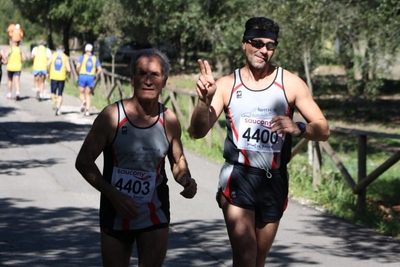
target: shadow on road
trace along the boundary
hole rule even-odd
[[[392,263],[399,262],[400,248],[400,241],[393,238],[383,236],[370,229],[355,225],[341,220],[335,217],[331,217],[328,215],[316,215],[311,220],[315,226],[319,229],[320,233],[318,233],[304,229],[304,234],[307,236],[312,236],[319,235],[332,238],[331,243],[327,246],[322,245],[310,247],[313,251],[320,251],[322,254],[325,251],[332,255],[339,257],[352,258],[360,260],[360,261],[372,259],[377,262],[384,263]],[[306,241],[303,245],[305,247],[309,247]],[[329,249],[329,247],[336,247],[341,249]]]
[[[31,266],[101,266],[100,245],[98,229],[98,209],[69,207],[54,209],[42,209],[35,207],[29,207],[28,201],[20,198],[1,198],[0,219],[0,265]],[[271,264],[279,263],[279,266],[296,266],[319,265],[318,259],[294,253],[293,249],[300,252],[302,248],[307,248],[321,255],[335,255],[340,258],[354,258],[361,261],[372,259],[381,263],[397,263],[400,250],[399,241],[378,237],[368,230],[343,222],[324,215],[316,215],[315,218],[307,218],[303,220],[313,220],[320,232],[303,229],[301,234],[306,238],[301,242],[287,245],[278,243],[274,245],[267,262]],[[229,242],[226,238],[225,224],[222,220],[201,221],[197,220],[186,220],[171,224],[170,237],[168,255],[164,266],[200,266],[216,266],[217,261],[221,264],[225,263],[231,259]],[[327,236],[336,239],[335,243],[322,243],[317,246],[308,244],[307,238],[314,238],[318,236]],[[187,239],[189,239],[191,245],[187,246]]]
[[[96,232],[97,228],[97,210],[88,208],[77,208],[71,207],[52,210],[33,207],[18,207],[19,204],[27,205],[27,200],[6,198],[1,200],[0,215],[0,259],[0,265],[27,266],[101,266],[99,234]]]
[[[83,141],[87,134],[90,128],[90,125],[83,125],[60,121],[38,122],[22,122],[12,121],[10,122],[0,122],[0,148],[5,148],[14,144],[27,145],[33,145],[50,144],[65,141]],[[12,110],[5,110],[5,112],[12,112]],[[0,109],[0,113],[4,110]]]

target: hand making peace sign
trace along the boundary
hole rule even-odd
[[[200,73],[199,78],[196,85],[196,90],[199,97],[199,100],[206,102],[207,98],[211,100],[217,88],[216,85],[215,81],[213,77],[211,68],[208,62],[200,59],[196,62],[198,62],[200,70]]]

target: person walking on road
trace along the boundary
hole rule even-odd
[[[0,83],[1,85],[2,77],[2,66],[5,62],[5,53],[1,48],[0,50]]]
[[[36,92],[36,98],[38,101],[42,101],[44,96],[45,81],[47,74],[47,62],[52,54],[51,50],[45,46],[46,42],[42,39],[40,39],[37,46],[34,47],[31,52],[31,58],[33,62],[34,87],[34,89]]]
[[[7,95],[7,99],[12,99],[12,95],[13,83],[14,83],[16,91],[16,100],[20,100],[20,78],[22,67],[22,63],[26,61],[26,57],[22,51],[20,50],[19,43],[14,41],[10,41],[10,47],[6,50],[5,55],[5,59],[4,64],[7,64],[7,73],[8,79],[7,86],[8,90]]]
[[[203,138],[218,119],[222,112],[225,111],[227,132],[223,154],[225,161],[221,169],[217,194],[217,201],[223,213],[233,254],[233,266],[263,266],[278,230],[279,223],[287,204],[288,192],[288,180],[287,165],[291,157],[291,139],[295,136],[317,141],[326,141],[330,134],[329,126],[322,112],[314,100],[306,84],[298,77],[286,70],[271,63],[278,41],[279,25],[266,17],[253,17],[246,22],[242,43],[242,49],[245,53],[246,63],[244,67],[237,69],[231,74],[214,81],[211,67],[207,61],[198,60],[200,75],[196,85],[196,89],[199,99],[191,118],[190,133],[195,138]],[[293,113],[296,107],[306,122],[293,122]]]
[[[10,40],[18,43],[19,44],[21,42],[24,35],[24,33],[21,27],[20,28],[20,24],[14,24],[16,25],[10,24],[8,28],[8,32],[9,34]]]
[[[10,23],[7,29],[7,31],[9,38],[10,42],[12,40],[13,32],[15,28],[16,24],[15,26],[15,23],[11,22],[13,23]]]
[[[181,195],[186,198],[193,198],[197,191],[197,183],[191,176],[181,142],[181,126],[176,114],[158,101],[160,95],[167,82],[170,66],[168,58],[157,49],[152,49],[137,50],[133,56],[131,66],[131,82],[134,92],[133,97],[121,100],[104,108],[95,120],[78,154],[76,161],[76,168],[91,185],[101,192],[100,213],[101,240],[102,256],[104,266],[129,266],[134,241],[137,243],[138,259],[141,266],[162,266],[167,249],[170,219],[169,202],[169,193],[165,168],[165,158],[168,157],[174,178],[183,188]],[[102,174],[95,163],[96,159],[102,152],[104,157],[104,168]]]
[[[47,63],[47,68],[49,72],[49,76],[51,85],[51,97],[52,101],[55,105],[56,109],[55,114],[57,116],[61,115],[61,107],[63,99],[63,92],[66,80],[71,71],[71,69],[69,61],[69,57],[64,53],[65,49],[63,45],[59,44],[57,47],[56,53],[55,51],[50,58]]]
[[[85,44],[85,51],[84,55],[80,56],[77,63],[76,68],[79,75],[78,81],[79,97],[81,101],[81,112],[84,112],[84,116],[90,116],[91,94],[94,87],[96,77],[99,75],[102,70],[101,64],[99,60],[93,54],[92,56],[93,45],[89,44]]]

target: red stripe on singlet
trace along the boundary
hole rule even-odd
[[[149,202],[148,204],[147,202],[147,205],[150,211],[150,220],[151,220],[153,224],[160,224],[161,222],[159,218],[156,213],[156,208],[153,202]]]
[[[244,164],[250,166],[251,166],[250,161],[248,157],[247,152],[246,150],[241,150],[242,155],[243,153],[244,159]]]
[[[233,88],[232,93],[232,94],[237,90],[244,84],[241,83],[239,84],[235,87]]]
[[[277,86],[281,89],[283,90],[283,86],[276,81],[275,80],[273,84]]]
[[[286,113],[286,116],[290,116],[291,112],[291,107],[288,105]]]
[[[159,180],[161,176],[160,171],[161,168],[164,161],[164,159],[160,161],[156,168],[156,174],[157,172],[156,181],[157,181]]]
[[[279,153],[275,152],[274,151],[273,159],[271,163],[271,170],[272,170],[276,169],[278,160]]]
[[[162,118],[159,118],[158,121],[163,127],[164,129],[164,122]]]
[[[230,111],[230,109],[228,109],[227,112],[227,117],[230,123],[232,129],[233,135],[234,133],[234,138],[235,138],[237,142],[238,140],[238,133],[232,118]]]
[[[127,120],[127,117],[125,117],[119,122],[118,126],[118,130]]]

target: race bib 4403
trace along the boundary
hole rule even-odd
[[[114,167],[113,170],[112,181],[112,185],[120,191],[131,197],[135,202],[140,203],[146,203],[151,202],[152,197],[155,189],[156,172],[150,172],[131,170]]]

